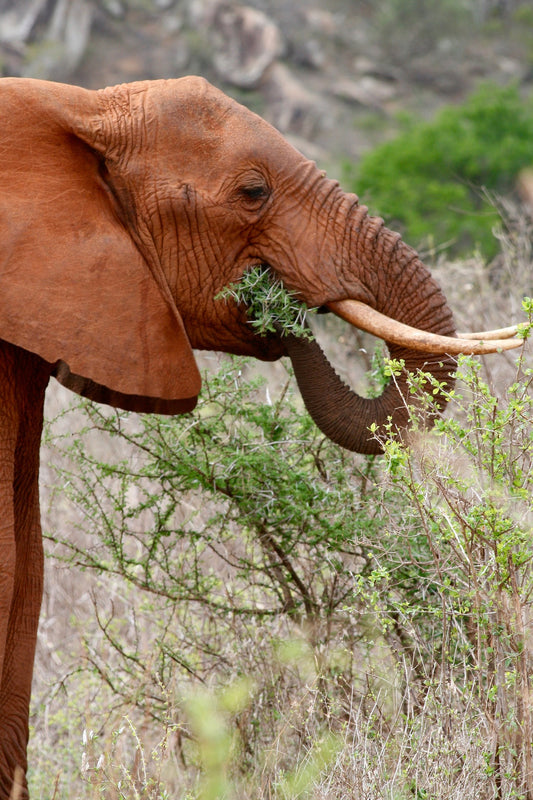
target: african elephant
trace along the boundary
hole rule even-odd
[[[358,202],[301,155],[270,125],[198,77],[135,83],[96,91],[34,80],[6,78],[0,81],[0,242],[0,679],[0,798],[8,798],[14,778],[25,773],[29,699],[43,579],[43,563],[38,504],[38,467],[44,392],[51,375],[76,392],[112,405],[141,412],[181,413],[193,409],[201,384],[192,348],[218,350],[270,360],[290,354],[304,399],[319,426],[341,446],[372,453],[378,446],[367,430],[371,422],[384,423],[390,414],[398,427],[405,423],[401,380],[375,401],[359,398],[342,385],[316,346],[304,340],[253,334],[244,309],[219,297],[220,291],[254,265],[262,264],[309,305],[334,311],[386,338],[394,357],[404,358],[408,369],[426,366],[446,385],[454,362],[448,354],[479,347],[453,338],[455,325],[444,296],[415,253]],[[390,319],[364,322],[365,315],[384,311]],[[392,319],[431,333],[406,331]]]

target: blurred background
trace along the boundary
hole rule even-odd
[[[533,7],[527,0],[337,0],[322,3],[300,0],[261,0],[244,4],[217,0],[2,0],[0,7],[0,66],[3,75],[22,75],[80,84],[91,89],[128,81],[201,74],[269,120],[311,156],[332,164],[347,159],[353,160],[398,129],[398,115],[410,114],[428,120],[443,104],[460,103],[480,84],[487,81],[529,89],[533,78]]]

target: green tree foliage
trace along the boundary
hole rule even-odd
[[[494,256],[497,245],[491,231],[498,225],[498,215],[490,200],[490,194],[506,194],[513,191],[519,170],[532,164],[531,135],[533,128],[533,103],[521,97],[516,88],[485,85],[460,106],[445,108],[430,122],[407,124],[405,132],[395,139],[379,146],[364,157],[357,168],[346,164],[345,176],[348,183],[370,205],[372,212],[384,216],[390,226],[402,228],[406,238],[416,246],[430,242],[438,245],[447,243],[456,252],[464,252],[478,247],[486,257]]]
[[[137,586],[174,600],[198,602],[219,611],[258,618],[283,612],[311,621],[325,605],[332,611],[344,600],[346,588],[341,554],[356,557],[353,529],[362,522],[351,477],[353,457],[325,440],[306,413],[285,402],[285,391],[275,404],[258,400],[261,381],[242,381],[243,362],[230,360],[206,384],[197,414],[170,418],[147,415],[136,417],[111,412],[89,403],[84,405],[93,431],[105,431],[127,448],[125,454],[112,463],[90,455],[85,438],[78,438],[69,449],[77,468],[68,475],[68,489],[84,513],[83,527],[90,523],[99,537],[100,547],[82,554],[87,565],[102,571],[117,571]],[[215,560],[240,537],[242,548],[230,558],[231,579],[221,580],[208,564],[210,557]],[[305,560],[315,557],[321,564],[311,585],[305,578]],[[184,497],[190,512],[182,517]],[[297,565],[302,557],[302,573]]]

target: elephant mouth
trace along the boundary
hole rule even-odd
[[[326,313],[331,312],[360,330],[365,331],[391,344],[417,352],[436,355],[478,355],[516,348],[523,343],[523,339],[518,337],[518,326],[492,330],[446,336],[416,328],[387,316],[363,302],[349,298],[327,302],[317,309],[310,309],[294,294],[286,290],[267,264],[259,264],[247,269],[239,282],[228,287],[220,296],[230,296],[240,305],[245,307],[249,323],[259,337],[281,340],[289,336],[309,340],[314,338],[306,319],[310,310]]]

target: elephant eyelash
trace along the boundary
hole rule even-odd
[[[263,184],[255,184],[257,185],[242,186],[239,191],[242,197],[243,197],[247,200],[252,201],[266,200],[269,196],[270,192],[267,186]]]

